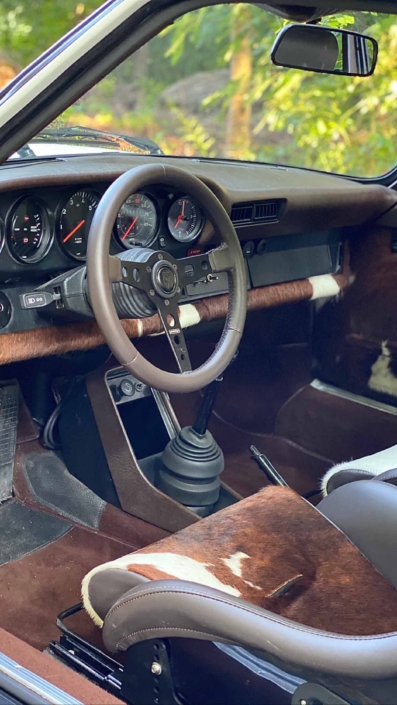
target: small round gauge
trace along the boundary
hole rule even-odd
[[[94,191],[90,189],[82,189],[71,195],[63,204],[60,214],[58,224],[60,240],[63,247],[70,256],[79,260],[85,260],[86,256],[87,242],[90,228],[93,217],[100,200],[100,196]]]
[[[39,200],[33,197],[27,197],[20,200],[13,208],[10,215],[8,234],[8,245],[11,253],[18,261],[32,263],[40,261],[46,254],[51,238],[51,233],[48,212],[44,204]]]
[[[192,198],[184,196],[181,197],[174,201],[169,210],[168,217],[168,224],[169,230],[173,238],[180,242],[184,243],[193,241],[200,233],[202,228],[204,218],[201,210]]]
[[[132,248],[137,246],[148,247],[154,241],[158,227],[158,217],[155,204],[151,198],[144,194],[140,193],[135,193],[128,198],[121,208],[118,215],[116,224],[118,237],[122,245],[127,248]]]

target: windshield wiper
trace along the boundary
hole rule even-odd
[[[133,137],[125,135],[120,135],[91,128],[80,126],[73,127],[49,128],[41,131],[33,138],[28,142],[31,144],[36,142],[73,143],[77,142],[82,145],[89,146],[103,146],[106,150],[110,144],[120,151],[139,154],[163,155],[164,154],[160,147],[153,141],[145,137]]]

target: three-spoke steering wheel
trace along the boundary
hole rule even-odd
[[[239,241],[233,225],[225,209],[210,189],[195,176],[173,166],[154,164],[134,168],[115,180],[102,197],[91,224],[87,252],[87,270],[90,301],[98,324],[110,348],[119,362],[129,370],[136,378],[154,388],[168,392],[190,392],[203,388],[223,372],[237,350],[245,322],[247,296],[245,266]],[[131,194],[155,184],[172,186],[175,190],[194,197],[222,240],[222,245],[206,253],[177,260],[165,251],[141,252],[141,248],[131,251],[131,260],[109,255],[110,240],[117,215],[122,205]],[[228,314],[220,340],[210,358],[199,368],[192,370],[183,330],[180,323],[178,305],[184,287],[189,283],[197,282],[211,274],[227,270],[229,286]],[[117,315],[112,296],[112,285],[116,282],[122,282],[144,293],[155,306],[179,366],[180,373],[166,372],[153,365],[140,354],[126,334]]]

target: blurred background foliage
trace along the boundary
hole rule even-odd
[[[395,166],[397,87],[397,16],[368,13],[349,13],[324,18],[323,24],[354,29],[372,35],[379,43],[378,63],[374,76],[366,78],[331,76],[274,67],[270,60],[270,50],[276,35],[284,23],[282,19],[253,5],[239,4],[208,7],[185,15],[131,57],[64,113],[59,123],[71,125],[82,125],[124,134],[147,136],[159,144],[165,153],[190,156],[221,157],[294,165],[340,173],[369,177],[384,173]],[[4,85],[10,78],[99,5],[98,0],[0,0],[0,84]]]

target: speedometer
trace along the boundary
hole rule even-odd
[[[127,248],[132,248],[137,246],[148,247],[155,239],[158,227],[158,219],[156,206],[152,199],[147,195],[140,193],[135,193],[128,198],[121,208],[118,215],[116,224],[118,237],[122,245]]]
[[[95,211],[99,203],[100,197],[96,192],[90,189],[83,189],[74,193],[63,203],[60,214],[58,225],[60,240],[62,246],[71,257],[80,260],[84,260],[86,256],[87,244],[88,237],[91,224]]]

